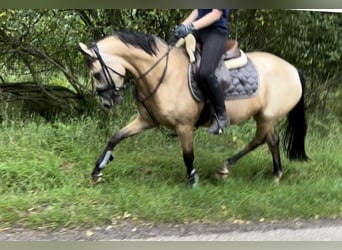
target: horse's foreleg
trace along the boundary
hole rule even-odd
[[[154,126],[154,125],[145,120],[140,116],[138,116],[138,117],[126,126],[112,136],[103,152],[96,162],[93,170],[91,175],[93,179],[95,182],[102,176],[101,172],[111,160],[115,159],[112,155],[112,151],[116,145],[122,141],[123,140],[127,138],[140,133]]]
[[[186,169],[188,177],[188,181],[191,186],[194,187],[198,184],[198,179],[199,181],[198,175],[195,168],[193,166],[194,159],[193,142],[193,135],[194,131],[192,126],[180,126],[176,128],[178,136],[179,136],[181,144],[183,155],[183,160],[186,167]]]
[[[275,182],[278,183],[282,175],[282,171],[280,154],[279,149],[279,138],[278,134],[274,131],[270,131],[272,132],[268,133],[267,138],[266,138],[268,146],[271,152],[273,161],[273,171],[275,179]]]

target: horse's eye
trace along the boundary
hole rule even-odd
[[[97,72],[98,73],[94,73],[93,76],[96,80],[100,81],[101,77],[101,73]]]

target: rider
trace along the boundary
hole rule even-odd
[[[222,88],[215,75],[215,70],[224,51],[228,37],[228,19],[230,11],[227,9],[194,9],[188,17],[183,21],[181,25],[177,26],[175,30],[175,37],[178,39],[186,36],[190,33],[194,34],[197,40],[202,46],[202,51],[201,53],[202,57],[199,72],[199,76],[200,82],[206,86],[204,86],[215,114],[215,118],[213,122],[208,128],[208,132],[214,134],[219,134],[223,133],[223,129],[228,126],[230,122],[226,112]]]

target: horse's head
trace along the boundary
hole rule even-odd
[[[93,86],[96,93],[101,99],[102,105],[104,108],[109,109],[119,103],[122,99],[120,92],[125,86],[124,83],[126,71],[120,62],[118,58],[107,53],[101,51],[96,43],[89,47],[83,43],[79,43],[80,48],[82,53],[85,55],[86,63],[93,76]]]

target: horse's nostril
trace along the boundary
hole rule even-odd
[[[104,108],[109,109],[112,107],[107,103],[104,103],[103,106]]]

